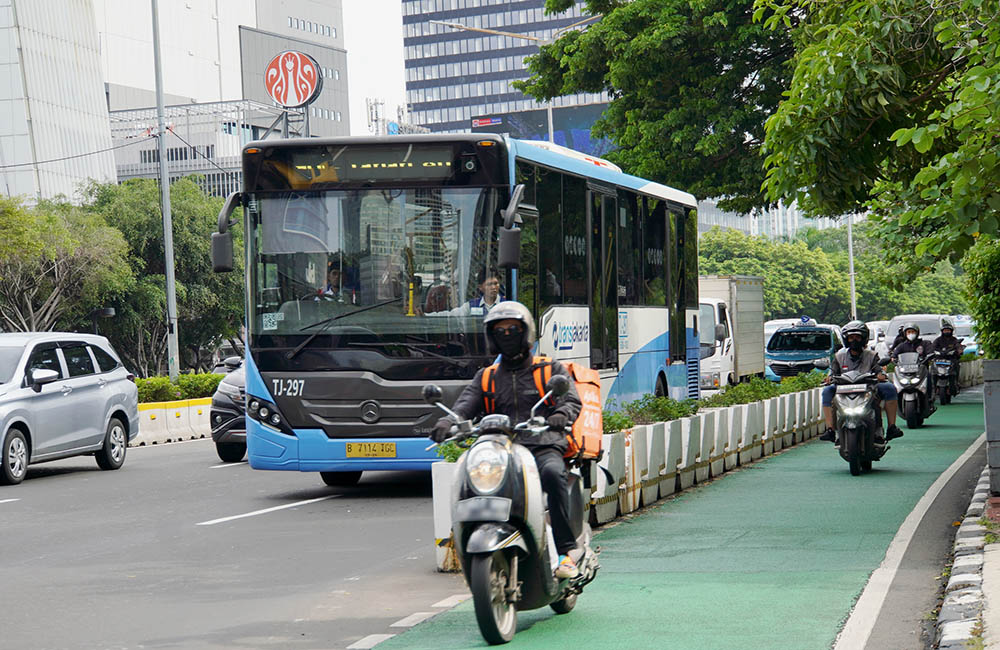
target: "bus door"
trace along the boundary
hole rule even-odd
[[[615,239],[616,233],[617,198],[613,188],[605,188],[590,183],[588,187],[587,220],[590,237],[590,245],[588,249],[588,268],[591,281],[588,288],[590,311],[591,335],[591,367],[595,369],[618,368],[618,357],[617,250]]]

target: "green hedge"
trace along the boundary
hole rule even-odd
[[[177,384],[172,384],[168,377],[136,378],[140,403],[183,400],[209,397],[213,395],[224,375],[210,373],[180,374]]]
[[[690,400],[678,401],[664,397],[657,398],[649,395],[623,405],[617,409],[613,403],[603,413],[604,433],[612,433],[638,425],[677,419],[692,415],[702,408],[716,408],[761,401],[783,394],[802,391],[821,386],[826,373],[814,371],[809,373],[785,378],[779,383],[756,377],[747,382],[726,387],[714,395],[700,400]]]
[[[974,361],[980,358],[980,354],[971,351],[963,353],[959,360],[962,362]]]

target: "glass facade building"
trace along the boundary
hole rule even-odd
[[[433,20],[462,24],[469,27],[521,34],[542,39],[551,39],[556,32],[587,18],[581,1],[568,11],[557,15],[545,15],[544,10],[545,0],[500,1],[494,0],[402,0],[407,101],[413,122],[436,132],[469,131],[473,117],[538,109],[545,106],[513,88],[511,82],[529,77],[523,59],[538,52],[537,41],[450,27],[429,22]],[[555,98],[553,107],[607,103],[606,94],[580,94]]]
[[[61,194],[72,198],[82,182],[90,178],[105,181],[115,179],[114,159],[101,73],[99,44],[92,5],[89,0],[66,0],[59,3],[59,20],[53,20],[51,4],[30,0],[0,0],[0,192],[8,196],[23,195],[35,200],[52,198]]]

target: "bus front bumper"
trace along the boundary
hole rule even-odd
[[[420,437],[406,438],[346,438],[330,439],[321,429],[298,429],[293,437],[262,425],[255,420],[247,417],[247,443],[249,464],[253,469],[317,472],[420,470],[429,471],[432,464],[441,460],[434,449],[424,450],[432,443],[429,439]],[[347,443],[388,443],[393,445],[394,457],[347,457]],[[380,453],[386,453],[386,444],[378,444]]]

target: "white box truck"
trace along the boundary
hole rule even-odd
[[[702,389],[716,389],[743,381],[754,375],[764,375],[764,322],[763,277],[734,275],[728,276],[699,276],[700,307],[698,324],[700,343],[700,385]]]

